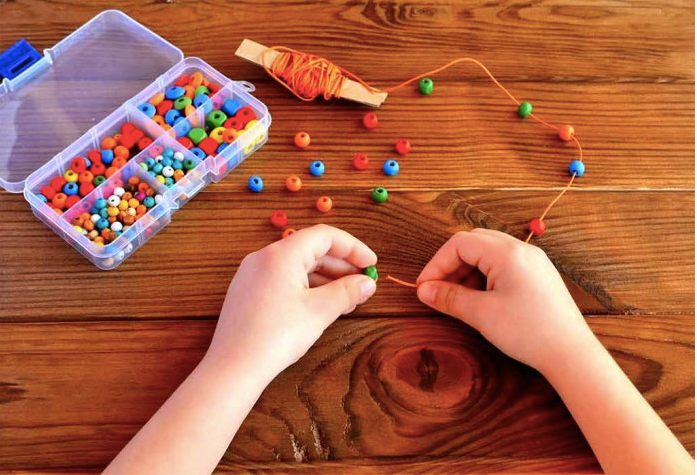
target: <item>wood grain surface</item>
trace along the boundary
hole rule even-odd
[[[193,56],[200,57],[229,77],[253,82],[274,118],[268,144],[221,182],[210,186],[174,215],[172,223],[114,272],[99,271],[33,217],[24,197],[0,191],[0,471],[92,473],[103,467],[199,361],[207,346],[230,279],[243,255],[279,238],[266,221],[272,209],[286,209],[296,228],[322,222],[346,228],[377,250],[380,271],[412,280],[437,248],[456,230],[489,227],[524,237],[526,225],[562,187],[575,150],[532,122],[517,120],[512,103],[478,70],[464,65],[435,76],[436,94],[422,98],[410,87],[391,95],[379,112],[381,126],[369,134],[359,125],[366,108],[345,102],[301,104],[254,66],[234,58],[234,50],[245,36],[268,45],[284,45],[323,55],[379,86],[388,86],[464,54],[479,58],[518,98],[532,101],[541,116],[553,122],[573,124],[584,143],[588,173],[547,217],[548,234],[536,241],[554,261],[592,327],[628,375],[688,449],[694,454],[694,3],[684,0],[573,3],[559,0],[515,1],[338,1],[318,2],[183,0],[140,2],[0,0],[0,51],[23,36],[39,48],[50,47],[103,9],[119,8]],[[420,305],[411,290],[382,281],[374,299],[331,327],[312,350],[268,387],[218,467],[220,471],[276,473],[333,473],[597,472],[600,468],[565,407],[539,374],[505,357],[473,331]],[[387,178],[378,171],[398,137],[408,137],[415,145],[397,177]],[[292,173],[302,175],[306,186],[297,197],[282,191],[283,178]],[[360,174],[349,169],[352,154],[368,152],[374,169]],[[268,189],[254,197],[244,190],[249,174],[262,174]],[[390,188],[390,201],[381,207],[370,202],[369,190],[378,184]],[[312,134],[313,146],[302,153],[292,146],[292,136],[300,129]],[[312,207],[320,194],[331,194],[337,207],[321,217]],[[315,158],[326,161],[327,175],[313,180],[305,171]]]

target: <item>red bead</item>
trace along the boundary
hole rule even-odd
[[[355,169],[360,170],[365,170],[369,168],[369,160],[367,154],[363,153],[356,153],[353,157],[352,164]]]
[[[88,182],[82,182],[79,188],[79,195],[83,197],[90,193],[95,188],[93,184]]]
[[[143,137],[138,141],[137,145],[139,150],[141,151],[148,147],[153,142],[151,138],[147,137]]]
[[[67,182],[65,178],[62,176],[57,176],[52,179],[51,179],[50,183],[51,187],[56,191],[54,192],[61,192],[63,187]]]
[[[72,195],[67,197],[65,201],[65,208],[68,209],[72,207],[79,202],[81,198],[80,196],[76,194],[77,195]]]
[[[217,83],[210,82],[207,86],[210,92],[210,95],[214,95],[216,93],[221,89],[221,85]]]
[[[175,86],[182,87],[190,83],[190,77],[187,75],[183,74],[178,78],[177,79],[174,83]]]
[[[564,141],[571,141],[573,138],[575,132],[573,127],[569,125],[565,125],[561,126],[558,133],[560,138]]]
[[[240,130],[244,128],[245,122],[241,119],[236,116],[228,119],[224,122],[223,126],[226,128],[232,128],[236,130]]]
[[[40,189],[41,194],[47,198],[48,200],[52,200],[55,195],[57,192],[52,186],[46,185]]]
[[[88,152],[87,156],[89,160],[90,160],[92,164],[97,163],[101,163],[102,159],[99,150],[93,149]]]
[[[194,144],[193,143],[188,137],[184,136],[180,137],[178,137],[177,140],[181,145],[188,149],[189,149],[193,148]]]
[[[141,130],[139,129],[135,129],[129,135],[133,140],[133,144],[137,143],[141,138],[145,137],[145,133]],[[126,146],[126,145],[122,143],[122,145]]]
[[[91,173],[96,177],[96,176],[103,175],[106,171],[106,167],[100,162],[95,162],[90,169]]]
[[[217,141],[210,137],[206,137],[197,144],[198,148],[202,150],[208,155],[214,155],[219,145]]]
[[[531,233],[535,236],[541,236],[545,233],[546,229],[546,225],[542,219],[538,218],[533,218],[529,223],[529,229]]]
[[[87,168],[87,163],[84,159],[83,157],[77,157],[73,158],[70,163],[70,167],[74,172],[79,174],[86,170]]]
[[[395,148],[397,152],[401,155],[406,155],[410,152],[411,146],[410,142],[406,139],[399,139],[395,144]]]
[[[363,119],[363,123],[364,127],[371,130],[376,128],[378,125],[378,117],[376,113],[373,112],[369,112],[364,115]]]
[[[122,125],[121,130],[121,134],[125,134],[127,135],[131,133],[136,129],[135,125],[129,122],[127,122]]]
[[[173,101],[168,100],[164,100],[158,104],[156,108],[157,114],[158,115],[164,117],[164,116],[173,106]]]
[[[119,139],[120,144],[129,150],[135,146],[137,140],[139,140],[134,137],[135,134],[135,130],[131,135],[122,135]]]
[[[272,212],[270,219],[271,224],[277,228],[281,228],[285,227],[288,223],[288,219],[285,211],[278,210]]]

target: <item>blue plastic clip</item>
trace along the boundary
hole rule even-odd
[[[12,46],[0,54],[0,81],[6,78],[13,79],[18,76],[32,65],[43,57],[26,39],[21,39]]]

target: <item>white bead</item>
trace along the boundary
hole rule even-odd
[[[161,203],[163,198],[162,195],[158,194],[154,197],[156,205],[157,204]]]
[[[123,196],[124,192],[125,194],[125,189],[121,187],[116,187],[114,190],[113,194],[119,197]]]
[[[173,158],[177,160],[182,161],[184,158],[184,154],[181,152],[177,151],[176,153],[175,151]]]
[[[135,216],[137,214],[136,209],[131,207],[132,208],[128,208],[127,213],[127,214],[131,216]]]
[[[155,157],[155,161],[157,162],[161,162],[163,160],[163,156],[161,155],[159,155]]]
[[[102,217],[98,214],[93,214],[90,219],[95,225],[101,218]]]
[[[133,249],[133,245],[129,243],[126,247],[124,251],[127,253],[130,253]]]
[[[119,196],[115,195],[111,195],[107,200],[107,204],[112,207],[117,207],[119,204],[121,200]]]
[[[120,251],[115,257],[117,261],[120,261],[124,259],[125,258],[125,254],[124,251]]]
[[[120,231],[123,229],[123,225],[122,223],[118,221],[114,221],[110,226],[112,231]]]
[[[165,177],[172,177],[174,173],[174,169],[170,166],[165,166],[162,171],[162,175]]]

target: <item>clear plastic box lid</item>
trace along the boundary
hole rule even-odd
[[[101,13],[50,49],[45,50],[42,58],[14,79],[5,79],[0,85],[0,186],[9,192],[22,192],[26,177],[55,156],[175,64],[183,59],[183,52],[170,43],[119,11],[110,10]]]

